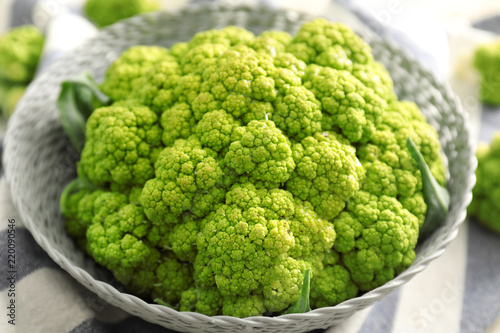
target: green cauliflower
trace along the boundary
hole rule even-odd
[[[398,99],[393,89],[393,82],[389,72],[385,68],[381,63],[375,61],[368,64],[353,64],[352,74],[367,87],[372,89],[376,94],[384,100],[389,103]]]
[[[257,37],[249,41],[248,45],[255,50],[259,52],[263,52],[268,54],[274,57],[278,54],[285,52],[287,45],[289,45],[292,39],[292,38],[288,33],[279,31],[266,31]]]
[[[65,226],[68,233],[76,239],[79,246],[86,251],[87,240],[86,237],[86,231],[91,224],[94,216],[93,205],[97,196],[101,195],[104,191],[97,188],[91,184],[78,178],[68,184],[62,194],[61,193],[60,205],[61,214],[66,218]]]
[[[110,25],[120,20],[134,16],[138,14],[154,11],[160,9],[160,2],[157,0],[87,0],[84,7],[85,15],[95,24],[100,28]]]
[[[288,139],[281,132],[272,121],[261,121],[253,120],[246,126],[236,128],[231,137],[231,143],[224,157],[227,167],[233,170],[238,174],[248,174],[251,179],[270,182],[277,182],[282,183],[286,182],[294,170],[295,166]]]
[[[475,52],[473,62],[474,67],[478,70],[481,77],[480,85],[480,99],[485,103],[491,105],[500,105],[500,41],[496,41],[488,44],[481,45]]]
[[[184,74],[202,74],[205,68],[210,65],[218,59],[224,52],[228,50],[228,45],[222,44],[203,43],[195,46],[191,48],[185,53],[180,62]]]
[[[395,275],[409,266],[415,257],[414,249],[418,239],[419,222],[417,217],[401,205],[396,198],[385,196],[379,197],[363,190],[357,192],[347,205],[346,211],[342,212],[334,222],[335,229],[339,239],[334,245],[334,249],[339,252],[343,263],[350,273],[352,279],[361,290],[371,290],[391,280]]]
[[[370,290],[387,282],[410,265],[415,257],[414,249],[418,239],[418,232],[425,219],[426,206],[422,193],[422,181],[420,173],[406,146],[406,138],[411,137],[418,146],[438,182],[444,183],[445,179],[444,167],[440,157],[440,147],[436,131],[426,121],[415,104],[407,102],[396,102],[390,105],[371,141],[359,147],[357,155],[367,174],[359,191],[347,202],[346,209],[333,221],[338,238],[333,248],[340,253],[343,264],[349,271],[353,280],[360,290]]]
[[[229,114],[227,114],[223,109],[206,113],[196,126],[195,131],[196,134],[199,139],[202,146],[207,147],[217,152],[218,152],[227,147],[231,142],[232,135],[239,123]]]
[[[215,110],[223,109],[237,119],[241,118],[248,113],[258,113],[262,111],[262,118],[267,107],[276,97],[276,92],[274,79],[268,75],[275,71],[271,56],[259,53],[246,46],[238,45],[227,51],[203,71],[202,77],[203,81],[200,88],[200,95],[193,101],[193,110],[196,118],[201,119],[204,113]]]
[[[194,133],[193,129],[197,123],[193,117],[191,109],[186,103],[177,103],[161,114],[160,124],[163,129],[162,140],[163,144],[167,147],[172,146],[177,139],[186,139]]]
[[[310,300],[313,308],[325,307],[341,303],[345,300],[355,297],[359,291],[358,287],[351,278],[351,274],[339,261],[340,256],[337,251],[331,250],[326,253],[322,262],[323,269],[313,276],[311,280]]]
[[[420,232],[428,214],[422,175],[407,146],[408,137],[412,139],[439,184],[446,185],[446,173],[437,132],[426,120],[416,104],[397,100],[390,74],[372,55],[369,45],[345,25],[318,19],[304,24],[295,36],[279,31],[267,31],[258,35],[234,26],[197,33],[190,41],[175,44],[169,49],[151,46],[135,46],[124,52],[109,68],[101,88],[115,103],[95,109],[87,122],[86,141],[78,167],[78,179],[68,185],[61,199],[61,211],[65,217],[68,233],[101,265],[107,268],[131,291],[149,300],[182,311],[195,311],[209,316],[226,315],[237,317],[272,316],[295,311],[304,300],[313,308],[336,305],[388,282],[412,264]],[[492,203],[481,205],[493,214]]]
[[[169,248],[173,251],[179,260],[186,262],[194,262],[195,259],[198,252],[196,244],[199,231],[201,227],[201,219],[191,213],[186,213],[181,216],[176,224],[172,228],[172,229],[168,234],[170,244]]]
[[[364,176],[364,171],[356,155],[354,147],[337,140],[335,133],[323,132],[306,138],[292,146],[293,158],[296,165],[296,170],[285,184],[285,188],[300,199],[309,201],[320,216],[330,220],[336,217],[344,208],[347,201],[360,189]]]
[[[80,244],[98,263],[112,271],[116,279],[124,285],[130,291],[142,296],[152,295],[173,303],[179,302],[183,291],[192,287],[193,279],[190,265],[183,263],[170,251],[160,250],[149,241],[151,234],[155,232],[152,223],[147,219],[143,208],[137,204],[137,194],[141,189],[136,187],[131,189],[128,195],[121,193],[92,188],[92,186],[84,186],[68,194],[61,202],[62,214],[67,217],[66,225],[68,232],[81,240]]]
[[[77,168],[82,177],[87,178],[96,185],[115,184],[126,186],[142,185],[154,175],[153,165],[162,147],[161,144],[162,132],[158,123],[158,116],[148,108],[138,104],[134,101],[117,102],[109,107],[102,107],[95,110],[88,119],[86,126],[86,142]]]
[[[473,199],[468,209],[469,215],[474,216],[482,225],[495,232],[500,233],[500,225],[498,217],[500,216],[500,168],[498,167],[500,164],[500,134],[496,133],[490,144],[481,143],[478,147],[476,154],[478,161],[478,166],[476,170],[476,184],[473,190]]]
[[[134,46],[122,53],[107,69],[104,82],[100,86],[103,92],[116,101],[125,100],[129,98],[133,91],[139,87],[138,81],[155,65],[163,61],[172,62],[176,62],[176,58],[169,54],[168,50],[164,48],[153,46]]]
[[[176,257],[173,255],[165,256],[161,259],[159,264],[155,271],[156,278],[158,282],[155,284],[152,293],[152,297],[155,299],[160,299],[168,304],[177,304],[181,299],[182,293],[193,287],[194,280],[193,279],[192,266],[182,262]]]
[[[364,142],[370,139],[374,132],[377,124],[380,122],[381,116],[387,107],[387,103],[377,94],[370,88],[366,86],[354,76],[351,72],[343,70],[338,70],[328,67],[323,67],[313,64],[307,67],[304,79],[304,86],[310,90],[321,101],[324,112],[322,125],[324,130],[332,131],[336,131],[340,130],[344,136],[352,142]]]
[[[176,223],[182,213],[189,211],[202,218],[210,212],[217,203],[221,202],[225,194],[222,178],[223,172],[216,159],[216,153],[208,148],[203,148],[196,137],[191,137],[186,140],[179,140],[171,147],[165,148],[159,155],[155,165],[155,177],[145,183],[141,196],[141,202],[149,219],[156,223]]]
[[[370,46],[359,36],[354,33],[350,28],[343,24],[330,22],[324,19],[317,19],[303,24],[293,39],[293,42],[288,46],[288,51],[307,63],[313,63],[338,69],[349,69],[353,63],[365,64],[371,62],[373,59]]]
[[[190,40],[188,44],[187,49],[191,49],[199,45],[206,44],[220,44],[224,45],[228,47],[238,45],[242,45],[247,43],[251,41],[254,37],[253,33],[242,28],[234,26],[228,26],[221,29],[215,30],[215,29],[204,31],[198,33]]]
[[[45,39],[35,26],[25,25],[11,30],[0,37],[0,80],[18,84],[27,84],[33,79],[41,56]]]
[[[297,140],[301,140],[321,130],[322,115],[321,110],[321,103],[317,100],[312,92],[302,86],[293,86],[285,90],[282,95],[278,96],[274,103],[274,108],[273,119],[278,128],[282,129],[285,134],[289,137],[293,137]]]
[[[199,253],[194,263],[195,273],[195,280],[201,289],[201,294],[206,289],[216,287],[224,298],[222,309],[223,314],[243,317],[283,311],[298,299],[302,282],[303,272],[323,259],[324,251],[332,246],[336,237],[332,225],[318,217],[310,207],[306,207],[299,201],[294,201],[292,194],[280,189],[257,189],[253,184],[234,185],[226,195],[226,203],[205,219],[197,243]],[[307,223],[304,228],[301,223]]]
[[[136,99],[143,104],[149,107],[158,114],[160,115],[166,110],[173,106],[178,99],[176,91],[176,87],[179,81],[182,72],[177,61],[172,57],[171,59],[162,61],[153,66],[137,83],[138,88],[134,89],[131,97]]]
[[[28,85],[34,77],[42,54],[45,38],[35,26],[25,25],[11,29],[0,37],[0,112],[6,119],[11,116],[18,102],[23,95]]]
[[[371,141],[359,147],[357,155],[366,171],[364,189],[377,196],[386,195],[397,198],[404,206],[419,218],[419,225],[424,222],[426,207],[422,192],[422,182],[420,172],[409,153],[406,144],[407,137],[411,137],[421,152],[435,178],[441,185],[445,184],[445,168],[441,158],[441,147],[438,140],[438,135],[435,129],[427,123],[425,118],[415,104],[410,102],[393,102],[384,114],[382,121]]]

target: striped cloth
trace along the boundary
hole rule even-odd
[[[453,333],[500,332],[500,236],[491,234],[475,223],[467,221],[460,229],[458,236],[443,255],[431,264],[425,271],[378,303],[356,314],[339,325],[326,330],[318,330],[314,332],[374,333],[391,332],[403,333],[424,332],[448,332]],[[113,332],[173,332],[130,315],[110,305],[81,286],[65,272],[56,265],[36,243],[23,224],[11,202],[7,183],[3,177],[0,181],[0,271],[2,275],[0,282],[0,332],[108,333]],[[15,220],[16,264],[17,272],[15,288],[16,298],[16,313],[15,326],[9,324],[8,294],[11,287],[8,274],[8,257],[9,221]],[[495,130],[500,129],[500,109],[485,109],[480,116],[481,122],[480,140],[488,141]],[[402,43],[431,67],[435,67],[432,58],[407,41],[400,34],[383,27],[378,27],[379,32]],[[373,22],[368,13],[351,6],[355,15],[365,22]],[[500,17],[496,24],[491,20],[478,27],[500,29]],[[342,1],[345,6],[350,7],[349,1]]]

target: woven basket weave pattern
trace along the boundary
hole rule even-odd
[[[42,248],[63,268],[82,284],[110,303],[144,319],[176,330],[188,332],[296,332],[329,327],[379,300],[421,271],[433,260],[444,252],[444,248],[457,234],[459,224],[464,220],[466,207],[471,199],[471,190],[475,179],[473,173],[475,166],[474,150],[466,115],[449,89],[439,82],[414,59],[395,45],[371,33],[362,34],[372,47],[375,58],[384,64],[394,79],[396,92],[400,98],[415,101],[438,131],[449,165],[450,180],[448,184],[452,205],[444,226],[418,248],[416,262],[394,280],[362,296],[347,301],[335,307],[317,309],[305,314],[296,314],[277,317],[255,317],[242,319],[225,316],[209,317],[200,314],[178,312],[163,306],[147,303],[137,297],[120,292],[123,288],[113,280],[109,272],[99,267],[89,258],[84,256],[64,230],[64,221],[60,215],[58,201],[62,189],[75,175],[75,164],[78,157],[71,148],[58,120],[56,101],[62,80],[88,69],[98,81],[103,79],[105,71],[111,62],[132,45],[159,45],[168,47],[177,42],[190,40],[196,32],[234,24],[258,33],[264,30],[276,29],[295,33],[304,21],[308,21],[312,17],[290,12],[281,12],[259,7],[233,9],[208,5],[189,7],[180,14],[155,13],[133,18],[105,29],[95,38],[54,63],[28,88],[9,124],[5,142],[4,164],[13,199],[26,225]]]

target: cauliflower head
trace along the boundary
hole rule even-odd
[[[84,7],[85,15],[96,25],[100,28],[110,25],[120,20],[131,17],[138,14],[154,11],[160,9],[160,2],[157,0],[87,0]]]
[[[485,103],[491,105],[500,105],[500,40],[479,46],[474,54],[473,63],[474,66],[478,71],[481,77],[480,84],[480,99]]]
[[[154,175],[153,164],[160,151],[162,134],[157,115],[148,108],[133,101],[117,102],[110,106],[97,109],[91,114],[86,124],[86,142],[78,165],[78,169],[82,176],[88,179],[96,185],[115,184],[126,186],[142,185]]]
[[[490,144],[481,143],[478,147],[476,154],[478,161],[478,166],[476,170],[476,184],[473,190],[473,199],[468,209],[468,213],[472,216],[476,217],[477,221],[487,228],[495,232],[500,232],[500,226],[498,217],[500,216],[500,190],[500,170],[497,165],[500,165],[500,134],[496,133]]]
[[[407,147],[408,137],[414,141],[438,183],[444,186],[446,173],[437,132],[426,120],[415,103],[397,100],[390,73],[372,57],[370,46],[345,25],[317,19],[303,25],[295,36],[279,31],[269,31],[256,35],[237,26],[200,32],[189,41],[176,44],[169,49],[152,46],[135,46],[124,52],[109,68],[101,87],[114,100],[114,104],[94,110],[87,123],[87,139],[78,168],[82,189],[68,191],[61,202],[68,230],[95,260],[112,271],[117,279],[134,292],[181,311],[194,311],[208,315],[227,315],[241,317],[282,314],[301,298],[305,275],[310,279],[310,305],[314,308],[335,305],[384,284],[406,269],[413,262],[420,229],[426,217],[427,207],[423,193],[423,178]]]

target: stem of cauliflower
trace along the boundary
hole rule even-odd
[[[420,240],[427,238],[435,229],[439,227],[446,217],[450,201],[450,196],[448,190],[437,182],[420,152],[411,138],[407,138],[407,146],[413,159],[414,159],[422,175],[424,200],[427,205],[427,213],[423,224],[419,231],[419,236]]]

